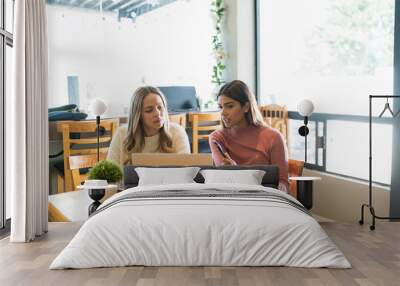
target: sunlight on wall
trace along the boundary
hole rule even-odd
[[[210,97],[213,87],[211,83],[211,71],[213,60],[211,53],[211,36],[213,31],[209,0],[194,0],[190,1],[178,1],[140,16],[134,21],[124,18],[119,22],[116,14],[104,13],[102,18],[100,13],[81,9],[51,5],[47,5],[49,34],[49,106],[68,104],[68,95],[67,76],[78,76],[80,107],[86,111],[91,100],[96,97],[102,98],[108,105],[107,115],[123,115],[133,92],[140,85],[195,85],[198,95],[204,99]]]

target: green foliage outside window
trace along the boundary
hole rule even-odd
[[[303,63],[302,70],[312,71],[327,75],[335,74],[356,75],[373,75],[378,68],[383,68],[393,66],[394,32],[394,0],[336,0],[328,2],[331,4],[326,8],[327,19],[326,22],[316,27],[313,31],[304,41],[310,55]]]
[[[215,59],[215,63],[213,67],[211,81],[219,86],[225,82],[223,79],[223,74],[226,67],[225,63],[226,55],[224,49],[223,39],[222,28],[223,21],[226,9],[224,5],[224,0],[214,0],[211,4],[211,11],[213,18],[215,21],[215,33],[212,37],[212,48]]]

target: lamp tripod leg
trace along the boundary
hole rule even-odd
[[[372,216],[372,225],[370,226],[370,230],[375,230],[375,219],[376,217],[374,208],[372,206],[368,207],[370,208],[370,212]]]
[[[364,208],[366,205],[367,204],[363,204],[361,207],[361,219],[359,220],[359,224],[362,225],[364,224]]]

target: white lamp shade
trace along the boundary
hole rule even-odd
[[[307,100],[309,99],[305,99],[301,101],[300,101],[297,106],[297,109],[300,114],[300,115],[309,117],[313,112],[314,110],[314,106],[312,102],[313,101]]]
[[[95,99],[91,104],[91,112],[96,116],[100,116],[104,114],[107,109],[107,107],[105,103],[101,100],[99,99]]]

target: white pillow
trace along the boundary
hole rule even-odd
[[[244,184],[257,185],[261,185],[262,179],[266,172],[261,170],[215,170],[209,169],[211,170],[203,170],[200,172],[204,178],[206,183],[229,183]]]
[[[154,168],[138,167],[134,169],[137,173],[139,178],[138,186],[155,185],[176,184],[191,183],[195,183],[193,179],[195,178],[197,174],[200,169],[199,167],[193,167],[171,168]]]

